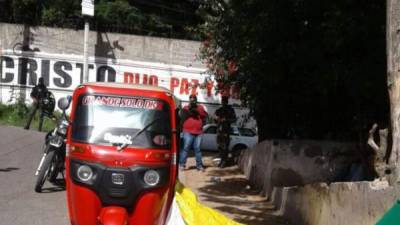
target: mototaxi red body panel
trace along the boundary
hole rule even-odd
[[[168,90],[154,87],[111,83],[89,83],[80,86],[74,92],[72,99],[71,120],[72,124],[69,128],[67,139],[66,178],[67,197],[69,214],[71,223],[75,225],[96,225],[111,218],[110,224],[114,224],[112,218],[120,216],[125,218],[115,218],[115,221],[124,220],[130,225],[164,225],[173,199],[175,182],[177,174],[176,160],[177,146],[175,109],[175,105],[173,97]],[[162,101],[170,106],[170,121],[158,121],[162,123],[170,122],[171,130],[170,149],[144,148],[129,146],[118,152],[118,146],[82,143],[74,141],[71,137],[71,126],[74,126],[75,112],[79,98],[82,94],[103,94],[108,95],[147,98]],[[86,164],[92,167],[96,171],[101,171],[102,175],[101,181],[95,181],[97,184],[96,188],[77,182],[73,179],[75,171],[74,166]],[[100,183],[108,179],[107,174],[116,174],[119,170],[126,178],[135,179],[129,190],[130,194],[125,194],[126,190],[115,188],[105,189]],[[143,181],[137,181],[142,176],[143,172],[153,168],[159,169],[164,185],[151,188],[143,188],[137,186]],[[124,199],[124,195],[129,195],[132,200],[128,205]],[[127,180],[129,186],[131,181]],[[121,211],[125,210],[125,214]]]

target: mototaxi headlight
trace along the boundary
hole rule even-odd
[[[160,175],[157,171],[153,170],[147,170],[144,175],[144,181],[147,185],[152,186],[154,186],[158,184],[160,180]]]
[[[80,165],[78,168],[77,172],[77,176],[81,181],[86,182],[90,180],[93,176],[93,171],[90,166],[84,165]]]

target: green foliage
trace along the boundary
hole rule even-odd
[[[139,1],[117,0],[113,1],[105,0],[99,0],[95,8],[95,18],[93,22],[99,31],[110,30],[118,32],[160,36],[167,37],[187,37],[192,39],[196,37],[191,31],[190,28],[196,27],[199,19],[194,13],[197,8],[186,4],[188,1],[182,0],[173,2],[169,1]],[[186,19],[180,20],[182,14],[187,12],[192,14],[193,19],[189,20]],[[179,5],[181,9],[183,4],[183,10],[179,10]]]
[[[97,24],[101,27],[114,26],[121,28],[126,28],[130,29],[135,30],[141,29],[145,21],[145,17],[137,8],[130,5],[127,0],[108,1],[104,0],[100,0],[100,2],[96,5],[95,12],[95,20]]]
[[[29,111],[28,107],[26,106],[24,102],[24,98],[20,97],[14,105],[12,105],[11,109],[11,115],[9,116],[14,116],[14,117],[19,119],[24,117]]]
[[[63,13],[58,10],[54,8],[50,8],[48,9],[43,9],[42,16],[42,21],[43,25],[49,26],[50,25],[54,24],[54,25],[58,24],[59,18],[63,16]]]
[[[11,10],[13,18],[16,23],[21,23],[25,24],[34,25],[38,22],[38,8],[37,1],[33,0],[12,0],[11,6]]]
[[[356,138],[360,134],[367,133],[366,129],[369,123],[387,120],[388,105],[385,87],[385,2],[353,0],[326,1],[278,0],[265,1],[261,0],[244,1],[236,0],[208,0],[201,6],[201,13],[206,22],[201,28],[205,40],[202,51],[203,60],[208,63],[211,71],[217,74],[224,83],[234,82],[241,86],[241,98],[253,111],[258,123],[261,138],[283,138],[296,136],[304,138],[325,138],[347,140]],[[234,73],[228,73],[228,63],[232,61],[236,62],[238,70]],[[367,15],[374,15],[373,19]]]
[[[16,103],[8,105],[0,104],[0,124],[24,127],[26,124],[29,112],[31,111],[31,107],[26,106],[23,100],[18,100]],[[49,118],[45,117],[42,128],[43,132],[47,132],[53,129],[56,124],[55,121]],[[31,125],[31,129],[37,129],[39,124],[39,113],[36,113],[32,121]],[[61,113],[57,112],[56,111],[55,115],[58,119],[60,117]]]
[[[199,3],[189,0],[176,0],[172,1],[162,0],[153,1],[139,0],[95,0],[95,17],[90,19],[90,25],[91,29],[105,32],[116,32],[169,37],[194,39],[200,37],[192,30],[201,22],[200,17],[194,13],[198,7]],[[81,0],[42,0],[38,1],[34,0],[4,0],[0,9],[0,21],[4,22],[21,23],[28,25],[39,25],[68,28],[83,29],[84,19],[81,14]]]
[[[38,7],[41,9],[40,15],[41,15],[40,21],[38,23],[42,25],[49,26],[61,27],[72,28],[78,28],[82,26],[81,11],[81,0],[71,0],[67,1],[59,0],[42,0]]]

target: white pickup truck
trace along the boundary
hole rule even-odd
[[[229,147],[229,151],[235,151],[250,148],[254,146],[258,143],[258,136],[254,130],[247,128],[243,128],[235,126],[232,126],[230,137],[231,139]],[[217,124],[208,124],[203,127],[203,134],[201,144],[201,149],[209,151],[218,151],[218,147],[216,139],[217,133]]]

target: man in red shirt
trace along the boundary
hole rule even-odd
[[[203,106],[197,104],[197,99],[196,95],[190,95],[189,100],[189,104],[182,109],[181,117],[181,121],[183,122],[182,128],[183,136],[183,147],[181,151],[179,163],[180,169],[186,169],[186,162],[188,154],[189,148],[193,147],[195,154],[196,162],[196,166],[197,170],[205,172],[205,168],[202,161],[202,157],[200,148],[202,133],[203,122],[208,115]]]

